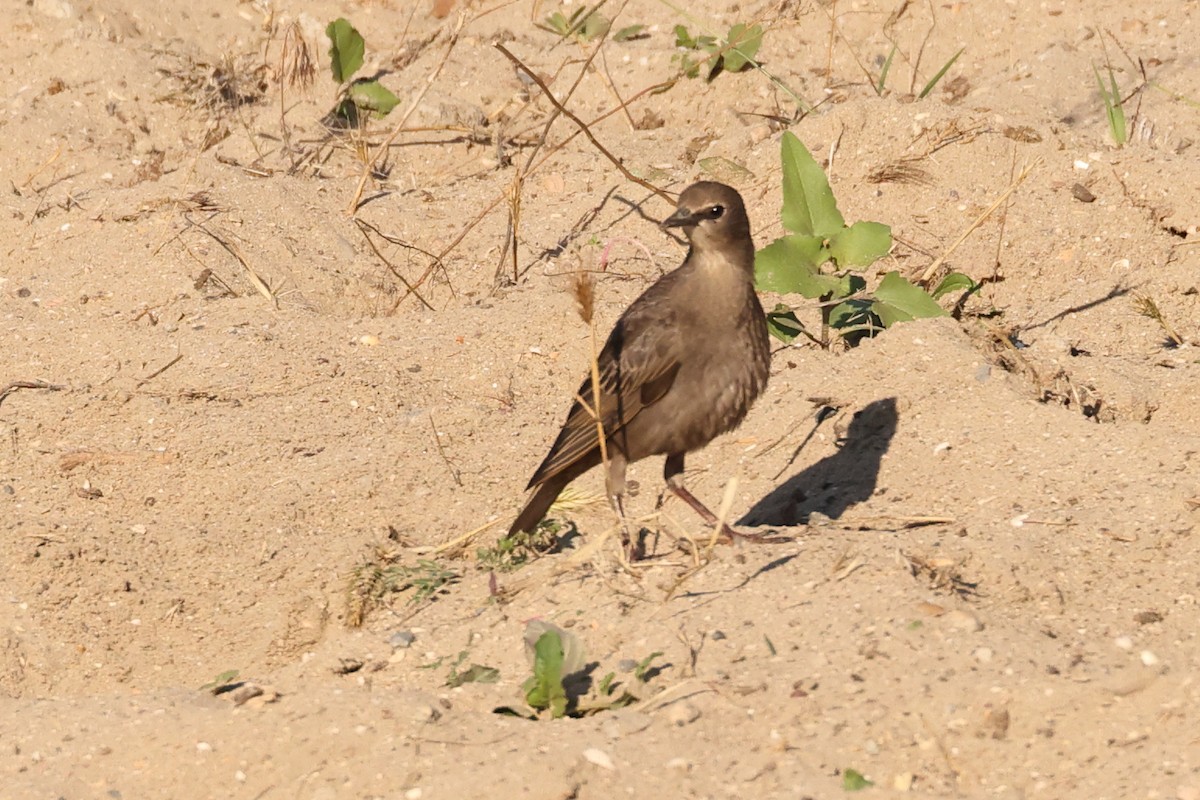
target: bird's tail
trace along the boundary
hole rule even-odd
[[[554,476],[538,487],[512,525],[509,531],[510,536],[520,532],[532,531],[545,516],[560,493],[574,477],[573,475]]]

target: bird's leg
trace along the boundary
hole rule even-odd
[[[640,547],[640,543],[631,535],[623,504],[626,489],[625,478],[627,460],[623,453],[614,448],[609,451],[609,460],[606,478],[606,488],[609,499],[619,519],[622,542],[629,560],[639,560],[643,554]]]
[[[697,498],[683,485],[684,459],[684,454],[672,454],[667,457],[664,468],[664,478],[669,489],[698,513],[707,525],[715,527],[719,522],[718,518]],[[721,527],[721,537],[730,541],[736,539],[756,541],[757,537],[739,532],[722,522]]]

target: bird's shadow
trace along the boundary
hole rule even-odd
[[[888,451],[898,423],[897,403],[894,397],[874,401],[855,413],[837,452],[802,470],[757,502],[736,524],[747,527],[768,526],[787,527],[805,523],[811,513],[817,512],[836,520],[851,506],[866,500],[875,492],[882,455]]]

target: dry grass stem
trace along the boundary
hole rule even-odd
[[[1167,320],[1153,299],[1147,294],[1136,294],[1134,300],[1134,305],[1138,313],[1151,319],[1158,323],[1174,346],[1178,347],[1183,345],[1185,341]]]
[[[560,113],[566,116],[574,122],[597,150],[615,166],[626,179],[651,191],[670,203],[675,202],[668,193],[631,173],[624,164],[602,145],[591,131],[589,125],[560,103],[554,96],[541,78],[515,56],[502,43],[496,43],[495,47],[536,83],[546,97]]]
[[[930,281],[950,255],[1007,200],[1018,187],[1025,181],[1032,171],[1043,163],[1043,159],[1040,155],[1032,162],[1024,167],[1020,173],[1001,194],[991,206],[976,218],[952,245],[923,272],[918,282],[923,285],[928,285]]]
[[[40,380],[34,381],[13,381],[0,390],[0,405],[10,394],[22,389],[36,389],[52,391],[63,391],[66,387],[62,385],[53,384]]]

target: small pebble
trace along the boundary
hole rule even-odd
[[[727,638],[725,633],[720,630],[715,630],[710,634],[710,638],[715,641],[725,640]]]
[[[420,800],[423,794],[423,790],[419,787],[415,787],[408,790],[404,793],[405,800]]]
[[[196,750],[199,752],[211,752],[213,749],[209,743],[201,741],[196,744]]]
[[[389,637],[388,642],[394,649],[407,649],[415,642],[416,636],[413,632],[405,630],[395,632]]]
[[[666,762],[666,767],[669,769],[673,769],[683,771],[690,771],[692,764],[685,758],[677,756]]]
[[[864,742],[863,749],[866,754],[874,756],[879,754],[880,748],[879,744],[873,739],[868,739]]]
[[[899,792],[906,792],[910,791],[915,778],[914,774],[910,772],[904,772],[895,776],[892,783],[893,789]]]
[[[584,750],[582,754],[585,760],[595,765],[605,769],[611,770],[615,769],[612,759],[607,753],[597,748],[589,748]]]
[[[1119,636],[1114,640],[1114,644],[1119,648],[1123,650],[1130,650],[1133,648],[1134,644],[1132,640],[1129,636]]]
[[[985,647],[980,647],[975,650],[973,654],[977,661],[984,663],[989,663],[992,661],[994,654],[991,648]]]
[[[626,658],[619,661],[617,665],[618,670],[622,673],[631,673],[638,667],[638,663],[635,659]]]
[[[1145,666],[1150,667],[1157,665],[1159,661],[1158,657],[1152,652],[1148,650],[1143,650],[1140,654],[1140,659]]]
[[[950,627],[970,632],[976,632],[982,630],[984,626],[982,622],[975,616],[967,612],[955,609],[946,613],[942,618]]]

